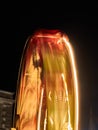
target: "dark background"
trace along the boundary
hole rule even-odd
[[[98,28],[97,26],[98,22],[97,17],[98,19],[97,13],[87,11],[77,12],[79,11],[74,12],[73,10],[69,12],[64,11],[60,13],[56,12],[52,13],[46,13],[45,15],[45,10],[41,12],[41,8],[36,14],[36,9],[32,12],[34,13],[26,12],[21,14],[19,13],[13,13],[12,15],[13,10],[8,13],[6,12],[1,18],[1,40],[2,38],[0,45],[0,62],[1,68],[0,73],[1,77],[0,84],[0,89],[7,91],[14,92],[15,94],[16,89],[18,74],[21,56],[22,54],[23,48],[27,39],[29,35],[33,34],[34,31],[41,28],[50,29],[59,29],[67,34],[72,45],[73,46],[76,60],[78,77],[79,81],[79,91],[80,111],[79,126],[79,130],[89,130],[89,123],[91,116],[90,112],[92,109],[92,119],[97,130],[98,122]],[[48,10],[47,7],[46,10]]]

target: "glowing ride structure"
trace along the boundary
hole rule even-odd
[[[58,30],[38,30],[40,31],[36,31],[33,35],[29,37],[26,43],[23,51],[22,60],[21,59],[19,74],[17,86],[16,101],[15,111],[14,116],[13,126],[12,130],[14,129],[21,130],[78,130],[78,120],[79,114],[78,116],[79,111],[78,98],[78,85],[76,72],[75,63],[73,52],[71,45],[69,42],[68,38],[65,34]]]

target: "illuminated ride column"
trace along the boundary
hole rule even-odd
[[[12,129],[23,130],[78,130],[78,88],[76,72],[74,57],[71,45],[70,44],[67,36],[58,30],[38,30],[40,31],[36,31],[33,35],[29,37],[26,43],[23,51],[22,60],[21,59],[19,74],[17,86],[16,101],[14,116],[13,127]]]

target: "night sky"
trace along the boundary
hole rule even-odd
[[[98,30],[97,23],[98,25],[97,15],[95,15],[88,13],[75,13],[72,12],[68,13],[58,14],[52,15],[38,14],[36,15],[35,13],[16,16],[11,15],[6,16],[1,20],[2,22],[1,26],[3,31],[2,32],[2,41],[0,44],[0,57],[1,63],[0,61],[1,68],[0,75],[1,73],[0,88],[0,89],[8,91],[15,92],[16,91],[16,87],[17,81],[20,62],[21,57],[23,49],[24,46],[27,38],[36,30],[41,28],[48,29],[59,29],[67,34],[72,45],[74,49],[75,57],[77,66],[77,70],[79,82],[79,90],[80,98],[79,96],[80,104],[80,130],[88,130],[89,121],[90,115],[90,110],[92,109],[94,121],[97,125],[98,123]]]

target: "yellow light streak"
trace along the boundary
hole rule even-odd
[[[66,45],[68,45],[66,47],[68,48],[70,56],[70,60],[72,65],[72,69],[74,77],[74,84],[75,90],[74,88],[75,92],[75,119],[74,130],[78,130],[78,126],[79,114],[79,108],[78,97],[79,99],[78,92],[78,84],[77,77],[75,64],[75,60],[73,50],[71,45],[69,41],[68,43],[68,39],[67,41],[66,37],[63,37],[63,41],[64,40]]]

